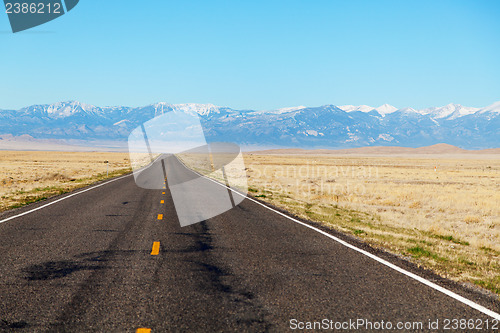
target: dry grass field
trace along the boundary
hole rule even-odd
[[[380,156],[324,155],[283,155],[245,154],[250,194],[288,210],[299,216],[321,222],[334,228],[359,237],[376,247],[381,247],[457,281],[474,283],[500,295],[500,155],[466,156],[462,155]]]
[[[128,153],[80,152],[52,152],[30,151],[0,151],[0,211],[21,206],[30,203],[42,200],[54,195],[61,194],[106,178],[107,174],[107,166],[103,161],[109,161],[109,177],[116,176],[130,171]]]

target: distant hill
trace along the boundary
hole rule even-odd
[[[315,149],[311,150],[291,148],[292,149],[273,149],[248,152],[254,154],[371,154],[375,155],[408,154],[500,154],[500,148],[487,149],[481,150],[470,150],[462,149],[452,145],[446,144],[438,144],[429,146],[416,148],[400,147],[387,147],[379,146],[348,149],[340,149],[336,150],[332,149]]]

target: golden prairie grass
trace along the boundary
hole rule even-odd
[[[409,156],[399,157],[332,155],[265,155],[245,154],[250,194],[284,208],[302,217],[322,222],[334,228],[360,237],[374,246],[384,248],[457,281],[471,282],[500,294],[500,157],[486,158],[477,157],[465,159],[459,156],[445,158]]]
[[[52,152],[30,151],[0,151],[0,211],[45,199],[51,196],[64,193],[87,185],[107,177],[107,166],[105,161],[109,161],[109,177],[115,176],[131,171],[127,153],[83,152]]]

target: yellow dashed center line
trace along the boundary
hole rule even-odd
[[[160,200],[162,201],[159,203],[164,204],[164,200]]]
[[[166,192],[162,192],[163,196],[165,193]]]
[[[158,215],[157,219],[160,220],[164,219],[163,218],[163,214],[158,214]]]
[[[160,242],[154,242],[152,248],[151,255],[157,255],[159,254],[160,246]]]
[[[138,328],[136,331],[136,333],[150,333],[151,331],[151,329],[147,328]]]

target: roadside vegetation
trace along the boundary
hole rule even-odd
[[[131,172],[127,153],[78,152],[49,152],[27,151],[0,151],[0,211],[16,208],[35,202],[41,201],[56,195],[60,195],[105,179],[114,177]]]
[[[285,209],[298,216],[320,222],[327,226],[362,239],[376,248],[382,248],[454,280],[479,286],[500,295],[500,156],[475,157],[474,159],[451,156],[438,158],[431,156],[372,157],[329,155],[263,155],[245,154],[245,161],[248,175],[249,193],[253,196]]]

